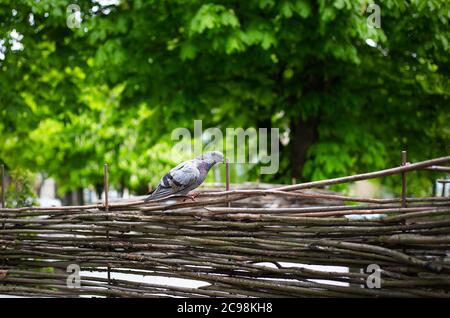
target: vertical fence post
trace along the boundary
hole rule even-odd
[[[2,189],[1,196],[2,208],[5,208],[5,195],[6,191],[5,186],[5,175],[4,164],[1,164],[1,191]]]
[[[4,164],[1,164],[1,198],[2,208],[5,208],[5,195],[6,191],[5,184],[5,173]],[[5,220],[3,220],[2,225],[2,229],[5,230],[6,228],[6,224]],[[6,266],[6,257],[3,261],[3,266]],[[6,234],[3,234],[3,239],[5,235]],[[6,220],[6,215],[5,218]]]
[[[225,163],[226,167],[226,191],[229,191],[230,189],[230,174],[229,165],[229,161],[227,158]],[[227,205],[229,207],[231,207],[231,202],[228,202]]]
[[[104,163],[104,190],[105,196],[104,207],[107,214],[108,214],[109,210],[109,201],[108,194],[109,190],[108,181],[108,164]],[[111,268],[109,264],[107,266],[107,275],[108,285],[111,285]],[[106,235],[108,243],[109,244],[110,244],[110,240],[109,229],[106,230]],[[108,253],[110,250],[110,245],[108,245],[108,249],[107,247]],[[107,216],[106,218],[108,222],[109,220],[109,216]]]
[[[406,176],[406,172],[402,172],[401,174],[402,180],[402,207],[404,208],[407,206],[406,201],[407,191]],[[406,165],[407,161],[407,152],[405,149],[401,154],[401,165],[404,166]]]

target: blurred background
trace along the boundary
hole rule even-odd
[[[402,150],[408,150],[408,160],[413,162],[449,154],[450,138],[450,6],[447,0],[402,0],[371,1],[353,0],[264,0],[228,1],[172,0],[159,1],[127,0],[72,1],[52,0],[0,0],[0,160],[7,172],[7,202],[10,207],[41,202],[42,205],[79,204],[96,201],[101,195],[103,187],[103,166],[106,161],[110,167],[110,184],[115,196],[143,194],[154,187],[165,172],[178,163],[179,158],[173,156],[171,134],[175,128],[184,127],[193,130],[194,120],[201,120],[204,128],[217,127],[224,131],[228,127],[280,128],[280,166],[276,174],[259,175],[259,164],[236,164],[231,167],[232,183],[250,181],[277,184],[323,179],[370,171],[400,165]],[[332,190],[380,196],[388,196],[400,192],[400,181],[397,176],[349,188],[335,186]],[[409,195],[430,194],[437,191],[432,172],[414,172],[408,183]],[[207,182],[224,182],[223,167],[208,176]]]

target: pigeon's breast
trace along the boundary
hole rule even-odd
[[[200,183],[203,182],[206,177],[207,174],[211,167],[208,163],[204,162],[200,162],[199,166],[198,164],[199,173],[200,171],[199,180]]]

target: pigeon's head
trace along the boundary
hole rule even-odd
[[[214,152],[207,152],[197,158],[199,159],[206,162],[211,166],[215,165],[217,163],[225,163],[224,156],[221,152],[217,151],[212,151]]]

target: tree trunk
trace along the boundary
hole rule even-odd
[[[72,193],[73,192],[69,191],[64,194],[64,197],[62,201],[63,201],[63,205],[73,205],[73,202]]]
[[[80,205],[84,205],[84,193],[83,188],[79,188],[76,190],[77,204]]]
[[[77,190],[71,191],[66,192],[63,199],[63,205],[83,205],[84,203],[83,192],[83,188],[78,188]]]
[[[303,120],[299,117],[292,119],[290,127],[290,134],[291,166],[291,176],[298,181],[304,181],[302,173],[304,165],[307,159],[307,154],[309,147],[317,141],[318,133],[317,129],[319,122],[318,118],[314,117],[306,120]]]
[[[104,190],[104,185],[101,183],[96,183],[95,186],[95,188],[98,200],[101,200],[102,198],[102,194]]]

